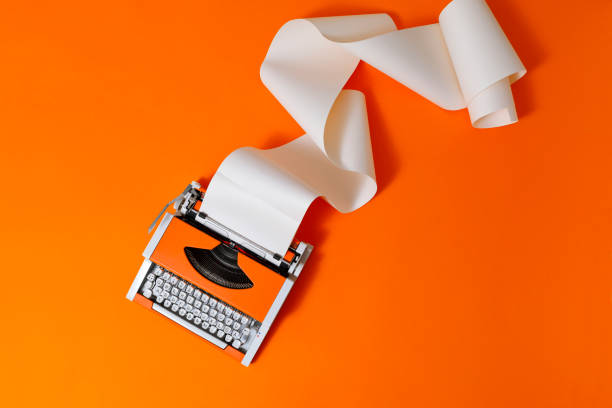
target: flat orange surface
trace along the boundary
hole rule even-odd
[[[513,87],[520,123],[493,130],[473,130],[466,111],[445,112],[369,66],[361,65],[347,86],[366,94],[380,192],[368,205],[352,214],[341,215],[318,200],[299,235],[316,248],[255,362],[248,369],[185,331],[124,298],[140,264],[148,226],[162,206],[194,179],[208,180],[226,155],[240,146],[273,147],[303,134],[297,125],[259,81],[259,65],[280,25],[293,18],[389,11],[400,28],[435,22],[447,0],[222,2],[64,1],[4,1],[0,7],[0,128],[2,290],[0,296],[0,405],[4,407],[196,407],[329,407],[612,407],[612,133],[609,126],[612,89],[612,4],[609,0],[563,1],[489,0],[491,6],[529,72]]]

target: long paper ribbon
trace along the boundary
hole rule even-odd
[[[205,196],[202,210],[216,220],[269,250],[279,254],[285,253],[308,207],[316,197],[322,196],[340,212],[350,212],[362,206],[375,195],[376,183],[364,94],[358,91],[342,89],[361,59],[444,109],[455,110],[467,107],[473,127],[484,128],[507,125],[517,121],[510,84],[525,74],[526,70],[484,0],[453,0],[440,14],[439,23],[399,30],[387,14],[377,14],[292,20],[280,29],[273,40],[260,71],[262,81],[307,134],[279,147],[265,151],[247,147],[236,150],[225,159],[211,181]]]

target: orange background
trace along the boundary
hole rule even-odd
[[[299,236],[316,249],[253,366],[245,368],[207,344],[124,298],[141,262],[140,254],[149,239],[145,230],[161,207],[193,179],[209,179],[223,158],[239,146],[272,147],[300,136],[301,130],[259,81],[259,66],[276,31],[285,21],[295,18],[388,11],[400,28],[435,22],[447,0],[311,1],[303,2],[203,2],[91,1],[5,2],[0,6],[0,93],[2,256],[0,405],[7,406],[235,406],[598,407],[612,406],[612,158],[612,137],[609,127],[611,84],[612,5],[608,0],[566,1],[489,0],[490,5],[527,68],[528,74],[513,86],[520,123],[487,131],[472,129],[466,111],[445,112],[369,66],[360,65],[347,87],[366,93],[380,193],[368,205],[352,214],[341,215],[319,200],[308,214]]]

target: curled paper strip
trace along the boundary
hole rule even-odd
[[[453,0],[440,14],[439,23],[399,30],[387,14],[376,14],[291,20],[278,31],[261,66],[261,80],[307,134],[277,148],[264,150],[246,147],[236,150],[226,158],[211,181],[202,208],[209,216],[276,254],[285,254],[308,207],[320,195],[341,212],[353,211],[368,202],[377,190],[364,95],[358,91],[342,89],[360,61],[365,61],[444,109],[455,110],[467,107],[473,127],[484,128],[507,125],[518,121],[510,85],[527,72],[484,0]]]

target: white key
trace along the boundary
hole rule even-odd
[[[155,279],[155,275],[151,274],[148,274],[146,278],[149,281],[154,281]]]
[[[241,326],[240,323],[236,322],[234,322],[232,327],[233,327],[234,330],[238,330]]]
[[[214,333],[218,331],[217,330],[216,326],[210,326],[209,331],[212,334],[216,334]]]
[[[179,308],[177,304],[173,304],[171,307],[171,309],[173,312],[177,312]]]
[[[147,289],[151,289],[153,285],[152,282],[148,281],[146,283],[145,281],[144,288]]]
[[[210,324],[216,327],[217,322],[214,318],[209,316],[208,319],[209,324]]]
[[[159,286],[162,286],[164,282],[161,278],[157,278],[155,281],[155,284]]]
[[[170,295],[171,294],[167,291],[163,291],[162,294],[161,294],[164,299],[167,299]]]
[[[195,289],[193,294],[194,298],[199,300],[201,296],[202,292],[200,290],[196,289]]]
[[[163,304],[164,298],[161,296],[157,296],[156,298],[156,302],[161,304],[162,302]]]
[[[231,327],[231,326],[233,322],[231,318],[227,317],[225,319],[225,324]]]
[[[186,304],[184,307],[187,312],[191,312],[193,309],[192,305]]]
[[[193,286],[187,286],[186,290],[187,294],[191,295],[192,294],[194,289]]]
[[[190,321],[191,320],[192,320],[194,316],[193,313],[187,313],[186,315],[186,319]]]
[[[218,312],[223,312],[223,311],[225,307],[222,303],[218,303],[216,309],[217,307]]]
[[[208,294],[202,293],[201,297],[201,301],[204,303],[208,302],[209,298]]]
[[[165,291],[169,291],[171,289],[171,285],[168,283],[164,283],[163,288]]]
[[[213,298],[210,298],[209,302],[208,303],[210,307],[215,307],[217,305],[217,301]]]
[[[219,322],[217,322],[216,326],[218,330],[222,331],[224,328],[224,327],[223,323]]]
[[[179,289],[183,290],[184,289],[186,285],[184,281],[180,281],[178,284]]]
[[[175,287],[174,286],[171,290],[172,295],[177,296],[179,293],[179,289]]]
[[[153,294],[157,296],[161,295],[162,291],[162,289],[160,287],[156,286],[153,290]]]
[[[216,316],[217,320],[220,320],[218,321],[222,322],[226,319],[224,319],[224,315],[220,313],[217,313]]]
[[[238,340],[234,340],[232,344],[232,348],[233,347],[237,349],[239,349],[241,346],[241,342]]]
[[[178,304],[179,307],[183,307],[185,306],[185,302],[182,300],[178,300],[177,304]]]
[[[231,335],[227,334],[225,337],[225,341],[229,343],[230,342],[233,340]]]
[[[168,300],[166,299],[164,302],[164,307],[168,308],[173,304]]]
[[[230,334],[231,332],[232,331],[230,326],[225,326],[224,329],[223,329],[226,334]]]
[[[180,316],[185,316],[186,312],[187,311],[183,308],[180,308],[178,313],[179,313]]]
[[[143,292],[143,296],[147,298],[150,298],[152,295],[152,291],[148,289],[145,289]]]
[[[213,318],[217,315],[217,311],[215,309],[211,309],[209,313],[209,316]]]
[[[202,303],[201,301],[197,300],[193,303],[193,305],[194,307],[199,309],[201,307]]]
[[[236,339],[239,339],[240,337],[240,333],[238,331],[234,330],[232,333],[232,337]]]
[[[222,338],[224,336],[224,332],[220,330],[218,330],[216,334],[218,338]]]
[[[238,319],[242,316],[236,311],[234,311],[232,315],[233,319],[236,320],[240,320]]]
[[[178,281],[178,278],[174,276],[170,278],[170,281],[171,285],[176,285]]]
[[[246,343],[249,337],[247,334],[243,334],[240,339],[240,340],[242,343]]]
[[[170,274],[168,272],[164,272],[162,276],[162,279],[166,281],[169,279],[170,279]]]
[[[157,267],[155,267],[153,271],[153,273],[154,275],[159,277],[162,273],[162,272],[161,268]]]
[[[195,299],[191,296],[187,296],[186,301],[187,304],[193,304],[194,300]]]
[[[195,316],[199,317],[201,313],[200,309],[194,308],[193,308],[192,312],[194,315]]]
[[[231,318],[232,313],[232,309],[229,307],[227,305],[224,311],[224,314],[229,317]]]
[[[201,321],[202,322],[201,318],[197,317],[195,317],[194,320],[194,324],[199,325],[200,325]]]
[[[245,328],[242,330],[242,334],[244,335],[248,335],[250,332],[251,331],[247,328]]]
[[[204,330],[208,329],[210,326],[210,324],[206,321],[204,321],[201,326]]]
[[[244,316],[241,317],[241,322],[242,324],[246,324],[248,320],[248,318]]]
[[[201,308],[201,309],[204,313],[208,313],[208,312],[210,309],[211,308],[207,305],[203,305]]]
[[[175,303],[179,300],[178,299],[176,296],[171,296],[170,298],[170,302]]]
[[[181,291],[178,296],[180,298],[178,299],[185,300],[187,295],[186,294],[185,292]]]

